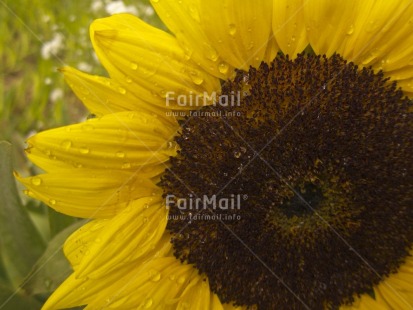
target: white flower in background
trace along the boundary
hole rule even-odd
[[[138,15],[138,11],[137,8],[131,5],[126,6],[123,2],[123,1],[119,0],[121,1],[113,1],[106,4],[105,9],[107,13],[111,15],[121,13],[130,13],[136,15]]]
[[[54,37],[49,41],[45,42],[42,46],[41,51],[42,58],[47,59],[48,59],[52,56],[55,56],[64,46],[64,38],[63,34],[59,33],[55,33]]]

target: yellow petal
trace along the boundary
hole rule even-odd
[[[172,119],[163,118],[145,113],[141,112],[123,112],[106,115],[100,118],[90,119],[83,123],[54,129],[42,132],[28,139],[28,145],[27,154],[29,159],[46,171],[61,170],[63,166],[70,168],[78,168],[117,169],[135,170],[143,166],[160,164],[167,161],[169,157],[176,155],[175,142],[169,142],[173,137],[177,128],[176,124],[167,123]]]
[[[46,302],[43,309],[55,309],[75,307],[82,305],[89,304],[89,308],[95,309],[110,308],[108,305],[120,303],[118,309],[129,309],[121,304],[121,300],[127,295],[139,300],[141,304],[146,300],[138,290],[145,290],[145,284],[151,283],[148,280],[152,279],[154,275],[151,271],[157,269],[161,272],[169,266],[182,266],[180,271],[183,273],[188,270],[192,272],[192,267],[188,265],[182,265],[173,257],[164,257],[165,253],[164,249],[170,249],[171,244],[168,237],[161,242],[146,256],[141,260],[137,262],[127,264],[113,271],[106,274],[103,278],[95,279],[86,277],[80,278],[74,273],[62,283]],[[172,284],[169,288],[171,292],[178,292],[181,289]],[[160,282],[153,282],[155,285]]]
[[[413,295],[406,294],[402,291],[398,290],[390,285],[387,281],[384,281],[375,289],[376,297],[377,295],[395,310],[403,310],[411,308],[413,304],[413,298],[412,300]]]
[[[91,218],[111,217],[126,207],[128,203],[132,200],[147,196],[160,191],[160,189],[142,173],[135,173],[128,171],[99,170],[93,169],[70,169],[26,178],[22,178],[17,175],[18,180],[27,187],[26,193],[31,197],[42,201],[57,211],[76,217]]]
[[[201,1],[201,18],[203,29],[209,40],[220,56],[228,63],[236,68],[241,69],[248,70],[250,66],[258,67],[264,57],[268,44],[270,40],[272,24],[272,1],[262,1],[258,6],[255,0],[246,0],[242,1],[232,0],[225,1],[214,1]]]
[[[410,94],[413,90],[412,82],[413,74],[413,3],[409,0],[389,1],[385,0],[345,1],[309,0],[305,7],[305,17],[310,43],[316,53],[329,56],[336,52],[340,54],[346,59],[362,66],[372,66],[375,71],[383,70],[387,76],[394,80],[404,80],[400,85],[406,93]]]
[[[202,15],[205,13],[200,9],[201,4],[201,0],[181,0],[183,1],[169,0],[158,1],[150,0],[153,6],[160,17],[165,24],[175,35],[178,41],[184,50],[187,57],[191,59],[211,74],[222,79],[228,79],[234,72],[233,68],[228,63],[224,61],[218,53],[216,48],[203,31],[202,24]]]
[[[137,109],[153,113],[161,114],[165,113],[152,104],[148,104],[140,99],[131,92],[127,92],[124,87],[114,80],[109,78],[87,74],[70,67],[65,67],[59,70],[63,72],[65,79],[74,92],[85,105],[91,113],[100,116],[117,112],[138,110]]]
[[[160,196],[155,198],[150,197],[142,198],[132,202],[116,216],[106,223],[105,227],[88,248],[89,255],[85,256],[76,269],[76,273],[78,277],[101,278],[110,272],[147,254],[159,241],[164,234],[167,220],[167,210]]]
[[[163,108],[168,104],[170,108],[174,103],[165,99],[171,92],[174,96],[195,94],[200,95],[205,93],[209,94],[220,89],[219,80],[207,73],[188,58],[174,37],[128,14],[119,14],[106,18],[95,20],[91,26],[91,38],[96,52],[103,65],[108,71],[110,76],[121,84],[124,89],[135,94],[147,102],[151,102]],[[187,106],[180,106],[175,104],[175,108],[186,109],[192,108]]]
[[[76,271],[78,266],[83,259],[85,255],[89,255],[89,249],[95,241],[99,234],[101,234],[104,230],[106,225],[111,219],[95,219],[85,224],[77,230],[70,235],[66,240],[64,246],[64,253],[66,257],[69,261],[73,269]]]
[[[278,0],[273,2],[273,32],[279,47],[284,54],[290,55],[290,58],[295,58],[297,54],[303,51],[309,43],[307,37],[304,19],[304,0]]]
[[[309,0],[304,2],[304,11],[305,21],[308,33],[307,33],[309,41],[316,54],[325,54],[329,57],[334,53],[339,53],[347,59],[352,60],[348,58],[349,54],[343,54],[344,49],[347,40],[352,39],[361,29],[361,25],[355,22],[361,20],[366,11],[371,1],[369,0],[364,1],[344,0],[333,1],[327,0]]]

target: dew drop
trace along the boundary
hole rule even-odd
[[[352,35],[354,32],[354,25],[351,25],[347,31],[346,34],[348,35]]]
[[[189,9],[190,16],[197,22],[199,23],[200,22],[200,18],[199,13],[197,8],[193,6],[190,6]]]
[[[161,278],[161,273],[159,271],[155,270],[151,270],[150,275],[151,273],[151,281],[154,282],[158,282]]]
[[[235,158],[240,158],[241,156],[241,152],[237,151],[233,151],[235,152],[233,153]]]
[[[64,140],[63,142],[62,140],[61,147],[66,150],[70,149],[70,148],[72,145],[72,141],[70,140]]]
[[[173,281],[176,279],[176,276],[172,274],[172,275],[169,276],[169,278],[172,282]]]
[[[152,307],[153,301],[151,298],[147,298],[144,303],[144,308],[146,309],[150,309],[148,308]]]
[[[91,150],[87,147],[80,147],[79,150],[80,153],[83,154],[88,154],[90,151]]]
[[[130,77],[126,77],[126,81],[128,84],[132,83],[132,79]]]
[[[126,94],[126,89],[122,87],[120,87],[118,88],[119,92],[119,93],[124,94]]]
[[[42,181],[43,180],[39,177],[34,177],[31,179],[31,183],[36,186],[37,186],[41,185]]]
[[[170,149],[174,148],[176,144],[174,141],[168,141],[167,144],[167,148]]]
[[[117,151],[119,152],[116,152],[116,157],[120,158],[124,158],[125,157],[125,153],[121,151]]]
[[[127,163],[123,163],[121,167],[123,169],[127,169],[131,168],[131,164],[128,162]]]
[[[133,70],[137,70],[138,66],[138,64],[134,62],[131,62],[130,64],[130,68]]]
[[[206,54],[206,57],[211,60],[214,61],[216,61],[218,58],[218,54],[216,50],[210,45],[208,43],[204,42],[203,44],[203,48]]]
[[[54,199],[50,199],[49,202],[51,205],[56,205],[56,200]]]
[[[200,74],[194,71],[191,71],[190,74],[191,80],[195,83],[193,84],[200,85],[202,84],[204,80],[200,75]]]
[[[220,64],[219,62],[218,68],[219,72],[223,74],[226,74],[228,71],[229,67],[227,63],[223,62],[221,62]]]
[[[229,33],[231,36],[235,36],[237,29],[236,30],[236,25],[234,24],[229,24]]]
[[[177,280],[178,283],[180,284],[184,284],[186,280],[187,279],[183,276],[180,276]]]

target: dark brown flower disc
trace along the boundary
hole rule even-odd
[[[413,242],[413,124],[412,103],[396,85],[379,73],[348,63],[338,55],[327,58],[322,56],[300,55],[294,61],[280,55],[270,64],[262,63],[259,68],[252,68],[247,72],[238,72],[234,80],[223,83],[221,96],[239,94],[241,104],[206,106],[182,122],[181,133],[175,138],[181,150],[165,174],[161,183],[165,195],[176,197],[170,207],[167,230],[171,233],[176,257],[191,264],[208,277],[211,288],[224,302],[250,306],[257,305],[259,309],[313,309],[334,308],[351,302],[356,295],[367,293],[385,277],[398,269],[407,256]],[[237,198],[238,207],[220,207],[213,203],[211,196],[217,201]],[[178,207],[180,201],[200,199],[202,208]]]

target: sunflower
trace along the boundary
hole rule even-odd
[[[413,309],[413,209],[413,121],[413,2],[409,0],[388,1],[368,0],[337,1],[323,0],[226,1],[152,0],[152,5],[171,33],[157,29],[130,15],[121,14],[93,21],[90,32],[95,51],[110,77],[93,76],[68,67],[62,69],[68,84],[95,117],[82,123],[45,131],[28,139],[28,158],[44,170],[44,174],[18,179],[27,187],[26,194],[43,201],[56,211],[91,220],[69,237],[63,249],[74,272],[49,298],[43,309],[67,308],[82,305],[90,309]]]

